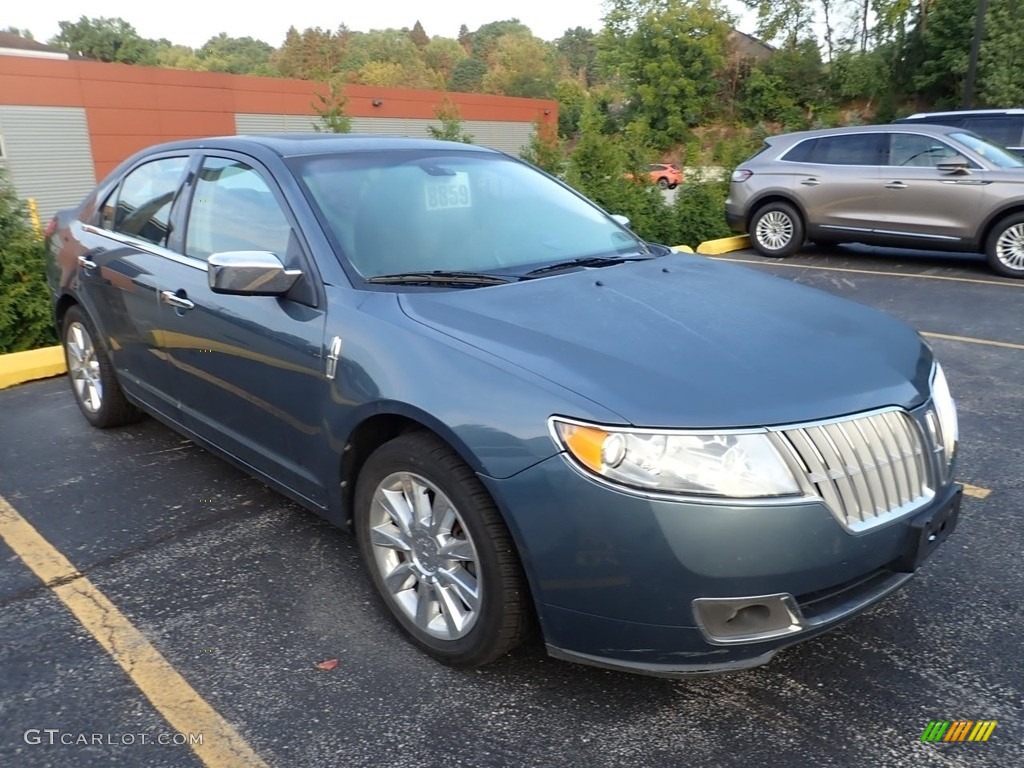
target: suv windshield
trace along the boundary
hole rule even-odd
[[[1005,148],[976,134],[957,132],[949,135],[976,153],[995,166],[1002,168],[1012,168],[1024,166],[1024,159],[1012,153]]]
[[[349,153],[296,158],[292,164],[310,199],[344,255],[363,278],[414,272],[447,271],[509,273],[567,260],[648,252],[646,244],[596,207],[529,166],[500,155],[453,150],[409,151],[381,153]]]

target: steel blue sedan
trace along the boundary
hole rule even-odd
[[[126,160],[75,210],[61,213],[51,226],[49,279],[74,395],[86,419],[98,428],[117,427],[149,414],[340,526],[351,527],[382,603],[413,642],[435,658],[458,667],[476,667],[503,655],[538,627],[552,656],[600,666],[665,675],[742,669],[767,662],[781,648],[836,626],[901,586],[956,526],[961,490],[954,480],[958,417],[943,371],[918,333],[893,318],[809,288],[650,243],[566,186],[517,159],[483,148],[435,141],[323,135],[213,138],[155,146]]]

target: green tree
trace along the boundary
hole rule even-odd
[[[979,103],[995,107],[1016,106],[1024,104],[1024,80],[1021,75],[1024,70],[1024,33],[1020,25],[1020,3],[1016,0],[991,0],[986,15],[986,33],[982,44],[979,63],[978,84]]]
[[[478,92],[481,88],[483,79],[487,72],[487,64],[476,58],[468,57],[457,62],[453,68],[448,85],[449,90],[460,92]]]
[[[315,101],[312,106],[314,110],[320,117],[321,123],[313,125],[316,132],[351,133],[351,118],[345,112],[348,100],[344,92],[344,85],[340,76],[336,76],[328,80],[326,92],[319,91],[315,93]]]
[[[964,83],[967,70],[970,45],[973,35],[976,0],[965,2],[949,2],[937,2],[927,16],[927,24],[916,27],[909,41],[905,64],[910,75],[910,84],[925,100],[940,107],[957,107],[962,99]]]
[[[558,132],[561,137],[568,138],[576,134],[584,104],[587,98],[587,93],[583,86],[575,79],[567,79],[557,83],[555,89],[555,98],[558,102]]]
[[[627,117],[647,121],[663,147],[682,141],[689,128],[715,114],[721,86],[716,76],[725,66],[727,38],[731,28],[729,16],[716,0],[610,0],[601,47],[601,55],[606,66],[616,75],[624,90],[630,113]]]
[[[473,143],[473,136],[464,131],[463,124],[457,105],[446,98],[435,110],[435,114],[441,123],[441,127],[431,126],[427,127],[428,134],[434,139],[464,143]]]
[[[293,26],[288,29],[284,42],[271,58],[271,68],[283,77],[316,80],[325,80],[340,71],[345,60],[352,34],[345,25],[341,25],[336,32],[319,28],[307,28],[301,33]]]
[[[533,37],[532,32],[529,27],[522,23],[517,19],[491,22],[483,25],[472,35],[472,44],[471,53],[473,57],[486,61],[500,38],[510,35],[516,35],[528,37]]]
[[[578,26],[571,29],[566,30],[562,36],[555,41],[555,47],[564,58],[570,75],[578,80],[585,86],[592,86],[597,80],[597,37],[594,32],[583,27]]]
[[[429,44],[430,40],[419,20],[417,20],[409,34],[411,40],[421,51]]]
[[[562,177],[565,171],[565,149],[563,143],[559,138],[557,127],[550,121],[537,120],[534,125],[534,130],[529,143],[520,153],[520,157],[528,162],[557,177]]]
[[[347,47],[347,55],[341,68],[349,73],[348,79],[371,85],[403,86],[409,88],[422,88],[434,85],[424,64],[421,53],[406,31],[395,29],[371,30],[367,33],[353,33]]]
[[[473,37],[466,24],[462,24],[459,29],[457,41],[463,48],[467,54],[471,53]]]
[[[140,37],[132,25],[120,18],[89,18],[82,16],[77,22],[59,21],[60,33],[50,40],[50,44],[98,61],[146,65],[156,63],[155,42]]]
[[[45,279],[46,254],[44,245],[29,223],[25,204],[19,199],[0,167],[0,354],[28,350],[54,343],[56,338],[49,292]]]
[[[630,155],[636,153],[625,146],[623,137],[605,133],[607,119],[594,100],[587,100],[581,115],[579,136],[566,165],[566,181],[610,213],[625,215],[630,219],[633,229],[643,238],[658,242],[670,242],[674,239],[673,222],[667,214],[660,190],[652,185],[630,181],[627,175],[630,165]]]
[[[437,75],[442,88],[449,82],[456,66],[461,61],[469,56],[458,42],[450,38],[434,37],[423,50],[423,61],[426,67]]]
[[[191,70],[198,70],[202,68],[200,61],[196,54],[195,50],[188,46],[174,44],[165,39],[156,41],[155,57],[157,66],[168,68]]]
[[[33,33],[28,28],[20,29],[15,26],[9,26],[2,30],[7,33],[22,37],[29,40],[35,40]]]
[[[497,39],[488,57],[488,70],[482,79],[481,86],[485,92],[510,96],[533,98],[550,98],[554,93],[558,70],[555,50],[550,44],[531,35],[509,34]]]
[[[204,70],[240,74],[268,74],[270,70],[270,57],[274,50],[272,46],[263,41],[248,37],[238,38],[230,37],[225,33],[221,33],[211,38],[195,52],[200,68]]]

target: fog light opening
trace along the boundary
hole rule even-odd
[[[726,622],[731,628],[740,631],[758,631],[762,629],[772,614],[771,608],[764,604],[751,604],[738,609]]]

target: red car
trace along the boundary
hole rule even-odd
[[[683,180],[683,174],[675,163],[657,163],[646,166],[646,171],[651,182],[655,184],[662,189],[675,189]]]

